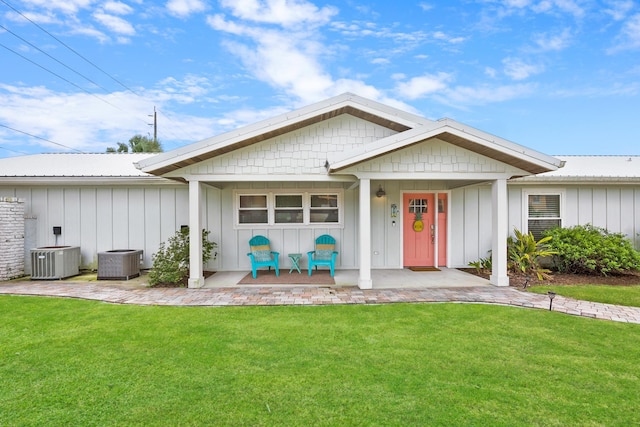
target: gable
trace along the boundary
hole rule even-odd
[[[168,174],[166,176],[201,175],[318,175],[326,176],[327,172],[324,165],[327,160],[327,153],[343,153],[363,149],[369,144],[397,133],[388,127],[348,114],[343,114],[309,126],[228,152]]]
[[[345,170],[356,165],[429,140],[438,139],[506,164],[520,170],[520,176],[548,172],[558,169],[562,164],[560,160],[449,119],[433,121],[347,93],[315,104],[178,149],[138,162],[137,167],[147,173],[179,179],[183,178],[186,172],[204,174],[251,174],[255,175],[272,174],[343,174]],[[322,133],[310,135],[308,131],[324,129]],[[343,129],[344,120],[349,123],[348,129]],[[362,128],[358,127],[363,123],[369,123]],[[262,154],[254,159],[255,153]],[[320,167],[326,164],[325,171]]]
[[[510,174],[518,176],[527,173],[520,169],[492,158],[438,139],[434,138],[397,151],[380,156],[368,161],[364,161],[353,166],[343,169],[341,173],[353,174],[357,175],[363,173],[403,173],[416,174],[429,173],[460,173],[464,174],[493,173]]]

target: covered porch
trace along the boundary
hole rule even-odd
[[[457,269],[441,267],[438,271],[413,271],[409,269],[375,269],[371,271],[372,289],[418,289],[441,288],[459,288],[483,286],[491,286],[490,281]],[[241,285],[237,284],[249,273],[246,271],[229,271],[225,272],[218,272],[207,278],[202,287],[207,289],[236,287],[257,287],[257,285]],[[353,269],[336,270],[334,279],[336,285],[315,285],[321,287],[358,287],[359,270]],[[294,272],[290,274],[286,270],[281,270],[282,284],[268,286],[304,286],[293,284],[298,273]]]

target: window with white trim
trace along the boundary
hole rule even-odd
[[[236,226],[271,225],[289,227],[304,225],[342,225],[342,192],[291,192],[245,193],[238,191],[235,198],[236,204]]]
[[[525,193],[527,225],[528,231],[532,233],[536,240],[542,238],[543,231],[557,227],[562,227],[562,193],[558,192],[552,193],[539,193],[531,191]]]

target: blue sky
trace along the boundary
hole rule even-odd
[[[166,151],[349,91],[432,119],[448,117],[547,154],[640,154],[640,2],[631,0],[491,0],[467,1],[171,0],[167,1],[39,0],[0,0],[0,158],[32,153],[70,151],[103,152],[136,134],[153,135],[153,110],[157,108],[158,136]]]

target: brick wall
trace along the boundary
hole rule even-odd
[[[20,199],[11,197],[0,197],[0,280],[5,280],[17,277],[24,276],[24,261],[24,201]]]

